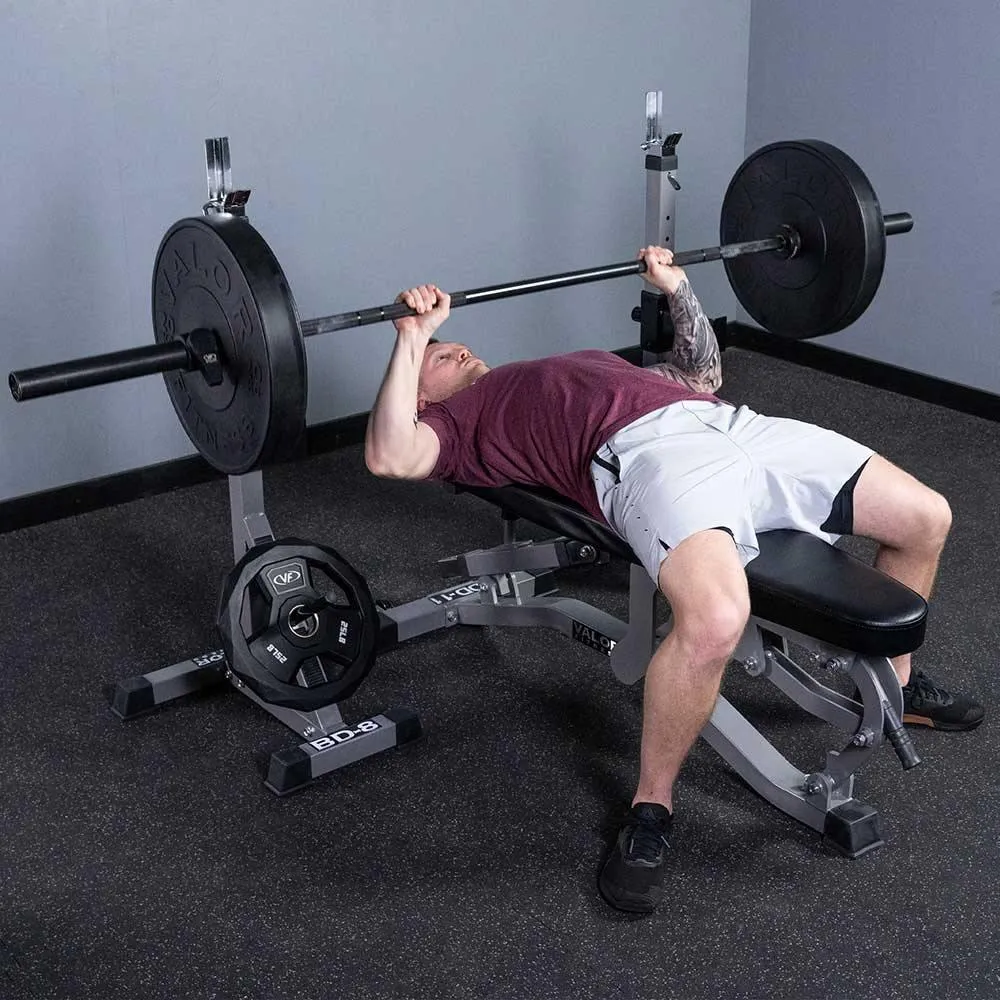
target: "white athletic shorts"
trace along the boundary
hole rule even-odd
[[[757,533],[782,528],[798,529],[831,542],[853,531],[853,487],[874,451],[838,433],[796,420],[763,416],[743,406],[693,400],[672,404],[642,417],[616,432],[597,452],[590,468],[600,506],[609,523],[626,540],[655,583],[662,561],[669,551],[696,532],[720,527],[732,535],[744,566],[759,554]]]

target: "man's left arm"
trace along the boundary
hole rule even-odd
[[[656,247],[647,247],[639,254],[647,263],[646,279],[667,295],[674,328],[674,344],[668,360],[649,369],[700,392],[714,392],[722,385],[721,353],[714,330],[682,269],[671,266],[671,251]]]

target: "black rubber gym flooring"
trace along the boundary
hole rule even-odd
[[[0,563],[5,569],[0,723],[3,834],[0,840],[0,998],[157,998],[469,998],[947,998],[1000,996],[999,852],[1000,748],[996,715],[1000,426],[754,354],[728,352],[726,398],[833,426],[866,441],[950,497],[956,519],[919,664],[944,682],[979,693],[990,714],[973,734],[914,733],[924,765],[905,774],[888,747],[860,777],[858,796],[880,808],[888,846],[852,863],[828,851],[817,837],[752,794],[705,744],[698,743],[680,779],[667,902],[652,918],[632,919],[609,910],[595,892],[596,872],[635,778],[640,692],[616,684],[605,660],[557,633],[543,630],[450,630],[385,655],[344,712],[350,720],[403,704],[419,709],[427,738],[345,769],[283,800],[263,789],[262,774],[269,752],[297,742],[289,731],[227,686],[124,725],[107,708],[112,683],[216,647],[214,611],[220,577],[232,563],[227,490],[222,481],[0,536]],[[376,596],[400,603],[439,587],[434,559],[499,541],[499,519],[493,507],[430,485],[377,481],[364,470],[360,448],[354,447],[267,472],[267,508],[275,531],[332,543],[367,576]],[[735,673],[726,680],[726,693],[804,767],[841,738],[785,701],[772,686]],[[562,590],[624,615],[625,566],[564,573]]]

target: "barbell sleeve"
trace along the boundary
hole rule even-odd
[[[912,215],[906,212],[894,213],[883,216],[886,237],[888,236],[906,233],[912,230],[914,222]]]
[[[8,380],[11,393],[15,400],[22,401],[143,376],[177,370],[191,370],[195,365],[188,349],[181,340],[165,342],[11,372]]]

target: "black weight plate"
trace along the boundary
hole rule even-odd
[[[797,140],[771,144],[750,155],[733,176],[723,201],[720,230],[722,244],[766,238],[780,232],[784,224],[797,229],[803,243],[797,256],[790,258],[770,252],[725,259],[725,267],[736,297],[753,319],[765,329],[789,338],[804,339],[833,333],[853,323],[866,310],[880,284],[885,258],[885,233],[881,208],[870,182],[857,164],[838,148],[819,140]]]
[[[169,395],[182,425],[200,453],[216,469],[230,475],[244,474],[268,463],[293,457],[304,430],[307,387],[305,351],[291,290],[271,249],[246,219],[227,215],[181,219],[166,232],[156,256],[152,284],[152,312],[156,342],[164,343],[201,327],[215,332],[219,338],[224,373],[221,385],[211,387],[199,372],[172,372],[164,375]]]
[[[218,619],[223,648],[232,671],[266,702],[303,711],[312,711],[348,698],[366,678],[374,663],[380,628],[378,612],[364,577],[330,547],[293,538],[287,538],[250,549],[227,576],[221,591]],[[319,595],[313,581],[320,577],[328,577],[345,596],[346,604],[325,608],[315,615],[321,631],[305,639],[289,630],[288,614],[294,607]],[[301,669],[309,678],[308,686],[294,682]],[[304,586],[293,578],[298,571],[303,578]]]

